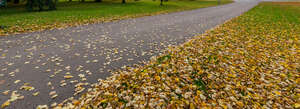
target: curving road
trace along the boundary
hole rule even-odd
[[[255,6],[258,2],[249,0],[245,1],[238,0],[237,2],[225,5],[175,13],[124,20],[114,22],[97,24],[92,24],[64,29],[56,30],[51,30],[39,32],[16,35],[5,37],[0,37],[0,105],[10,98],[12,94],[19,99],[10,103],[9,109],[31,109],[35,107],[39,104],[45,104],[50,105],[56,102],[58,103],[78,92],[77,97],[83,89],[77,86],[89,87],[89,83],[95,83],[100,78],[104,79],[110,75],[110,71],[118,69],[125,65],[131,65],[140,63],[145,60],[147,60],[152,56],[156,55],[169,45],[176,45],[180,44],[196,35],[201,33],[245,12]],[[78,90],[74,90],[76,85]]]

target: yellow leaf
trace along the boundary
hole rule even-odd
[[[240,105],[238,106],[243,107],[244,106],[243,102],[239,101],[238,100],[237,105]]]
[[[195,109],[195,107],[193,103],[190,104],[190,109]]]
[[[77,100],[75,100],[74,99],[73,104],[77,106],[78,105],[81,103]]]
[[[107,99],[103,99],[105,100],[101,100],[100,102],[103,103],[107,102]]]
[[[39,93],[40,92],[36,92],[31,95],[36,96],[39,94]]]
[[[300,78],[297,78],[296,81],[297,84],[300,84]]]
[[[228,74],[229,77],[235,78],[237,76],[234,74]]]
[[[8,101],[4,102],[1,106],[1,108],[4,108],[10,105],[10,101]]]
[[[29,86],[24,86],[26,85],[23,86],[19,89],[22,89],[27,91],[31,91],[35,89],[36,88]]]
[[[278,91],[274,91],[275,94],[280,95],[282,94]]]
[[[160,77],[159,76],[155,76],[155,79],[158,81],[160,81]]]
[[[286,74],[282,73],[280,73],[280,76],[284,78],[286,77]]]
[[[300,104],[299,103],[295,103],[294,105],[295,109],[300,108]]]
[[[197,95],[198,95],[202,94],[202,92],[198,90],[197,89],[197,93],[196,91]]]
[[[69,75],[64,76],[65,79],[69,79],[74,77],[70,75]]]

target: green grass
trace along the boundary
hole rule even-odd
[[[299,28],[300,20],[300,2],[273,2],[275,3],[268,2],[264,2],[250,11],[245,14],[242,18],[238,19],[239,21],[237,22],[241,22],[241,26],[246,29],[255,33],[273,33],[274,31],[287,30],[294,30],[298,28]],[[246,23],[248,22],[254,22],[252,23]],[[252,16],[256,16],[255,18]],[[300,33],[300,31],[297,32]]]
[[[187,0],[175,1],[169,1],[164,3],[164,6],[159,6],[159,0],[153,1],[147,0],[145,1],[128,1],[127,4],[121,4],[120,1],[104,1],[100,3],[96,3],[91,1],[83,3],[75,1],[73,2],[60,2],[57,7],[59,9],[55,11],[35,12],[26,12],[24,6],[12,7],[5,9],[0,9],[0,21],[2,26],[7,26],[3,31],[2,29],[2,34],[7,33],[22,32],[38,30],[43,29],[48,29],[54,27],[54,23],[58,27],[69,25],[73,25],[75,22],[80,24],[89,23],[100,21],[120,19],[139,16],[155,14],[160,13],[171,12],[183,10],[187,10],[206,7],[213,6],[217,5],[217,1],[196,0],[194,1]],[[222,4],[229,3],[232,1],[227,0],[223,0]],[[0,34],[1,36],[1,29]]]
[[[256,22],[267,23],[273,23],[277,22],[286,21],[285,23],[300,23],[299,19],[300,17],[300,10],[299,5],[300,7],[300,2],[277,2],[272,3],[270,2],[265,2],[253,9],[253,11],[248,12],[248,15],[254,14],[261,17],[257,18],[259,19],[255,19]]]

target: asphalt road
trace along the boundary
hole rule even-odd
[[[93,24],[57,30],[52,30],[16,35],[5,37],[0,37],[0,105],[10,98],[12,95],[21,99],[11,102],[9,109],[31,109],[40,104],[45,104],[50,105],[55,102],[59,103],[65,99],[73,96],[73,94],[80,91],[75,91],[75,85],[88,86],[89,83],[95,83],[99,78],[104,79],[110,75],[110,71],[119,69],[125,65],[129,65],[138,64],[158,54],[169,45],[177,45],[182,43],[196,35],[201,33],[245,12],[255,6],[259,2],[251,1],[240,1],[231,4],[194,10],[140,18],[124,20],[107,23]]]

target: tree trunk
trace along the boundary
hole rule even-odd
[[[69,2],[72,2],[72,0],[69,0]]]
[[[95,2],[102,2],[102,0],[95,0]]]
[[[14,4],[19,4],[20,0],[14,0]]]
[[[43,8],[44,4],[42,0],[37,0],[39,11],[43,11],[44,9]]]
[[[27,0],[26,7],[28,12],[29,11],[33,11],[33,2],[35,1],[31,0]]]
[[[163,6],[163,0],[160,0],[160,6]]]
[[[127,2],[124,0],[122,0],[122,3],[125,4]]]
[[[49,5],[49,10],[56,10],[56,0],[48,0],[49,2],[48,7]]]

